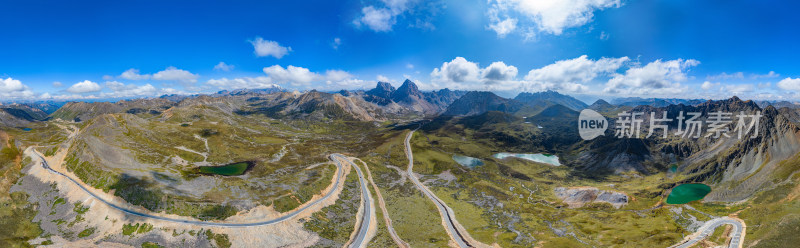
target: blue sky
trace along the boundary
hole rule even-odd
[[[800,99],[799,46],[794,45],[800,37],[800,15],[796,15],[800,2],[780,1],[573,0],[558,1],[502,0],[453,1],[381,0],[373,1],[131,1],[0,1],[0,100],[93,99],[147,97],[170,93],[204,93],[227,89],[268,87],[274,84],[287,89],[312,90],[371,89],[377,80],[387,80],[397,86],[408,77],[425,89],[491,90],[510,97],[521,91],[555,90],[568,94],[609,98],[624,96],[699,98],[725,98],[734,95],[749,99]]]

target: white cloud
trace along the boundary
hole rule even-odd
[[[88,80],[83,80],[85,81],[79,82],[71,86],[67,89],[67,92],[79,94],[92,92],[96,92],[101,90],[101,86],[96,83]]]
[[[19,99],[32,97],[34,94],[29,88],[20,81],[9,77],[5,79],[0,79],[0,96],[3,99]]]
[[[62,83],[58,81],[54,81],[52,84],[53,87],[58,88],[63,86],[63,83]]]
[[[254,53],[259,57],[271,56],[279,59],[286,55],[292,51],[291,47],[287,47],[281,46],[278,42],[274,41],[266,40],[260,37],[256,37],[255,40],[250,41],[254,48]]]
[[[357,27],[365,27],[376,32],[390,32],[397,21],[399,16],[403,15],[407,12],[415,12],[416,18],[408,27],[412,27],[430,30],[436,29],[430,21],[430,17],[436,13],[431,13],[419,14],[427,9],[413,9],[421,1],[409,0],[381,0],[383,7],[376,5],[372,5],[366,6],[361,9],[361,14],[352,23]],[[431,7],[429,2],[427,7]]]
[[[317,81],[321,79],[321,75],[311,72],[309,69],[290,65],[285,68],[279,65],[275,65],[263,68],[264,73],[266,73],[274,82],[279,83],[289,83],[296,86],[308,86],[312,82]]]
[[[236,67],[233,65],[229,65],[223,62],[220,62],[216,65],[215,65],[213,69],[216,70],[221,71],[225,71],[225,72],[233,70]]]
[[[389,78],[383,75],[379,75],[376,77],[377,81],[382,82],[392,82]]]
[[[179,69],[175,67],[170,66],[164,70],[158,72],[152,75],[152,79],[157,80],[167,80],[176,81],[184,83],[195,83],[199,77],[198,75],[185,70]]]
[[[603,91],[606,93],[624,95],[635,95],[642,96],[646,95],[661,96],[673,96],[676,94],[686,93],[689,88],[680,84],[688,79],[687,72],[689,68],[697,65],[701,62],[691,59],[686,60],[680,59],[665,61],[657,60],[642,67],[631,67],[623,74],[618,74],[608,81]]]
[[[505,19],[501,21],[499,20],[489,25],[489,28],[495,31],[499,37],[503,38],[503,37],[517,29],[517,19],[511,18],[505,18]]]
[[[457,57],[449,62],[444,62],[441,68],[435,68],[431,73],[431,80],[448,83],[472,83],[480,81],[479,79],[480,73],[480,69],[476,63],[468,61],[462,57]]]
[[[780,74],[773,72],[775,71],[770,71],[769,73],[765,74],[755,74],[751,75],[751,78],[755,79],[764,78],[775,78],[780,76]]]
[[[150,75],[144,74],[145,75],[140,74],[138,69],[131,68],[123,72],[119,77],[124,79],[133,80],[141,80],[150,78]]]
[[[491,25],[498,25],[502,22],[507,21],[509,17],[503,18],[498,18],[499,15],[507,16],[518,15],[526,18],[539,31],[557,35],[562,34],[564,30],[568,28],[581,26],[592,21],[595,11],[610,8],[620,7],[622,5],[621,0],[490,0],[490,7],[488,11],[490,18]],[[500,35],[497,28],[495,31]],[[503,28],[498,30],[505,31]]]
[[[728,79],[741,80],[746,78],[745,73],[743,72],[739,72],[729,73],[724,72],[714,75],[710,75],[705,78],[708,80],[724,80]],[[750,74],[746,77],[753,79],[771,78],[775,78],[781,76],[773,71],[771,71],[765,74]]]
[[[499,62],[494,62],[487,67],[481,70],[481,77],[489,83],[493,83],[512,80],[517,76],[518,70],[515,66],[507,65],[501,61],[497,61]]]
[[[601,33],[599,37],[600,40],[608,40],[610,36],[609,34],[604,31],[601,31]]]
[[[787,77],[777,83],[778,88],[785,90],[798,91],[800,91],[800,78],[795,78]]]
[[[408,69],[414,69],[414,65],[410,63],[407,63],[405,67]]]
[[[755,90],[755,86],[751,84],[739,84],[737,85],[724,85],[721,90],[724,92],[728,95],[738,95],[740,94],[754,92]]]
[[[221,89],[250,89],[269,88],[278,87],[278,85],[272,83],[272,79],[268,77],[264,76],[259,77],[247,77],[228,79],[229,78],[212,79],[206,82],[207,84]]]
[[[127,85],[116,81],[112,81],[108,82],[105,82],[105,86],[113,92],[105,92],[100,94],[100,98],[122,98],[133,97],[152,96],[156,96],[159,91],[153,85],[149,84],[142,85],[128,84]]]
[[[440,68],[436,68],[430,73],[432,81],[429,87],[445,87],[455,89],[478,90],[509,90],[519,83],[515,78],[519,70],[514,66],[508,65],[501,61],[494,62],[484,68],[480,68],[477,63],[469,61],[462,57],[457,57],[449,62],[444,62]]]
[[[357,26],[364,25],[370,29],[376,32],[387,32],[392,30],[392,26],[394,25],[396,21],[389,9],[383,8],[376,8],[372,6],[369,6],[362,8],[362,17],[354,22]]]
[[[708,80],[717,80],[736,79],[743,79],[744,77],[744,73],[742,72],[737,72],[729,74],[725,72],[715,75],[710,75],[705,78]]]
[[[345,71],[339,70],[327,70],[325,74],[325,77],[327,81],[341,81],[353,78],[353,75]]]
[[[101,78],[104,80],[112,80],[114,77],[110,75],[105,75]]]
[[[627,62],[631,59],[627,57],[615,58],[603,58],[596,60],[590,60],[586,54],[574,59],[556,61],[555,63],[536,69],[529,71],[524,80],[537,84],[548,84],[547,89],[560,89],[562,85],[568,86],[572,88],[583,88],[575,85],[570,86],[569,84],[587,83],[593,80],[599,76],[613,73],[623,66]]]
[[[338,49],[341,44],[341,39],[337,37],[336,37],[331,44],[332,48],[336,50],[338,50]]]
[[[720,85],[720,84],[718,81],[717,83],[713,83],[709,81],[704,81],[706,82],[702,83],[701,88],[704,90],[709,90]]]

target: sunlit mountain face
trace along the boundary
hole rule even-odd
[[[136,1],[60,3],[0,2],[0,132],[0,231],[1,247],[792,247],[800,220],[800,84],[795,7],[794,2],[592,1],[539,1],[529,0],[449,1],[379,0],[371,1],[242,2]]]

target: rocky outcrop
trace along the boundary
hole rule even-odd
[[[557,104],[562,105],[572,110],[579,111],[588,107],[585,103],[581,101],[570,96],[564,95],[559,93],[555,91],[544,91],[542,92],[529,93],[527,92],[520,93],[513,99],[515,100],[529,105],[534,107],[545,108],[549,106]]]
[[[628,196],[623,193],[612,191],[599,190],[598,188],[590,187],[573,187],[571,188],[559,187],[554,189],[554,194],[571,208],[579,208],[589,203],[606,203],[610,204],[616,208],[620,208],[628,203]]]

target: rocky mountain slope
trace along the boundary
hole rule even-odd
[[[526,104],[533,107],[543,108],[542,109],[552,105],[557,104],[564,106],[575,111],[579,111],[588,107],[585,103],[570,96],[564,95],[559,93],[555,91],[545,91],[541,92],[530,93],[526,92],[520,93],[513,99]]]

